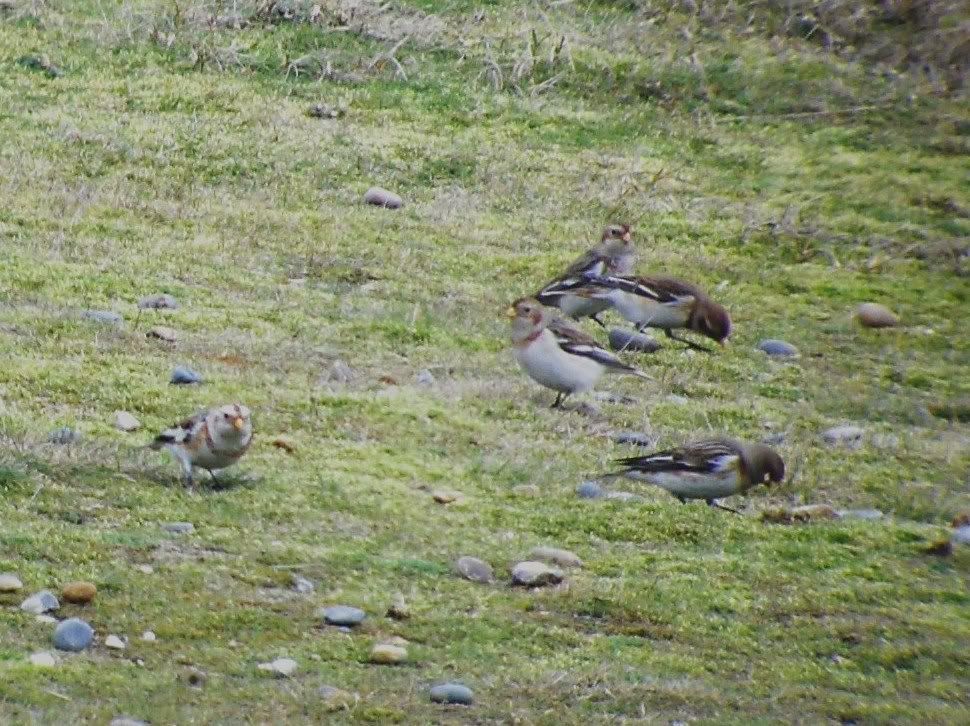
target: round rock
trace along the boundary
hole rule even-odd
[[[116,411],[114,417],[114,427],[124,432],[132,432],[140,428],[141,425],[138,419],[130,413],[125,411]]]
[[[563,580],[563,574],[561,570],[541,562],[531,561],[525,561],[515,565],[512,570],[512,580],[514,585],[530,587],[535,587],[558,584]]]
[[[111,634],[106,637],[104,643],[105,647],[112,649],[119,650],[125,649],[126,645],[123,639],[116,635]]]
[[[619,431],[612,435],[613,442],[620,445],[632,445],[646,447],[653,446],[655,442],[644,433],[633,431]]]
[[[398,209],[403,206],[403,201],[401,197],[391,192],[380,187],[375,186],[368,189],[363,197],[365,203],[390,209]]]
[[[354,703],[355,699],[351,693],[330,685],[323,685],[316,691],[328,710],[333,711],[347,709]]]
[[[374,646],[371,651],[369,659],[371,663],[384,664],[398,664],[407,660],[408,654],[406,648],[388,643],[381,643]]]
[[[23,587],[23,583],[21,581],[16,575],[9,573],[0,574],[0,592],[15,592],[19,590]]]
[[[167,294],[157,294],[141,298],[138,302],[139,309],[169,309],[173,310],[178,309],[179,305],[175,298],[171,295]]]
[[[60,605],[58,599],[50,592],[45,590],[34,594],[23,601],[20,606],[21,610],[33,614],[38,615],[52,611],[57,610]]]
[[[365,619],[366,613],[362,610],[354,607],[339,605],[324,608],[319,612],[325,622],[332,625],[349,627],[360,624]]]
[[[201,375],[188,367],[182,366],[177,366],[172,372],[170,379],[170,383],[176,385],[189,385],[201,383],[203,379]]]
[[[309,579],[295,573],[291,575],[291,583],[294,590],[301,594],[308,594],[313,592],[315,588],[314,583]]]
[[[189,534],[194,532],[195,528],[193,524],[189,522],[173,522],[169,523],[164,523],[161,525],[162,529],[171,534],[181,535],[182,534]]]
[[[900,322],[898,317],[888,308],[883,305],[876,303],[863,303],[856,309],[856,316],[860,324],[869,328],[884,328],[897,326]]]
[[[141,636],[141,640],[147,642],[156,642],[157,638],[156,634],[150,630],[145,630]]]
[[[799,355],[798,349],[793,345],[782,340],[772,339],[766,339],[758,342],[757,349],[763,352],[770,357],[783,358],[795,357]]]
[[[535,548],[529,553],[529,557],[533,560],[549,562],[564,567],[582,567],[582,560],[573,552],[563,549],[553,547],[541,546]]]
[[[86,604],[92,601],[97,593],[97,587],[92,583],[84,581],[68,582],[62,589],[61,596],[65,601],[76,604]]]
[[[296,671],[298,667],[298,663],[294,660],[289,658],[278,658],[273,661],[268,663],[262,663],[257,666],[260,670],[268,672],[279,678],[284,678],[292,676]]]
[[[608,334],[608,339],[611,349],[618,352],[628,351],[635,352],[650,353],[658,351],[662,347],[655,339],[648,335],[621,328],[611,328]]]
[[[56,649],[76,652],[84,650],[93,643],[94,631],[88,623],[78,618],[71,618],[61,622],[54,631],[53,638],[53,643]]]
[[[843,425],[830,428],[822,433],[822,438],[828,445],[848,445],[853,446],[861,444],[865,431],[861,427],[853,425]]]
[[[580,498],[589,499],[596,499],[604,496],[604,491],[599,483],[591,481],[586,481],[577,486],[576,493]]]
[[[87,310],[82,313],[82,318],[103,324],[120,325],[123,321],[123,317],[119,314],[111,311]]]
[[[176,330],[170,327],[164,326],[154,326],[146,333],[146,337],[155,339],[170,343],[174,343],[177,341],[178,335]]]
[[[463,578],[478,583],[487,584],[494,581],[494,575],[492,567],[487,563],[477,558],[466,556],[462,556],[456,562],[456,568]]]
[[[473,692],[467,687],[462,684],[452,683],[445,683],[434,686],[430,690],[430,697],[433,702],[440,703],[470,705],[473,703]]]

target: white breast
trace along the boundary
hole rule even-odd
[[[660,328],[675,328],[682,327],[686,324],[690,309],[689,300],[682,305],[668,303],[664,304],[643,297],[617,290],[611,294],[615,309],[626,319],[637,325],[643,325]]]
[[[676,474],[663,472],[646,473],[632,472],[626,475],[634,479],[647,482],[665,489],[675,496],[690,499],[716,499],[737,494],[738,480],[736,471],[727,471],[719,474],[681,473]]]
[[[535,381],[544,386],[563,393],[582,393],[592,389],[603,373],[603,366],[588,358],[568,354],[560,348],[555,338],[551,332],[544,330],[538,339],[523,347],[516,346],[514,351],[519,364]]]
[[[588,317],[597,314],[606,310],[610,307],[610,303],[603,300],[596,300],[569,294],[561,297],[559,301],[559,306],[565,315],[575,318]]]

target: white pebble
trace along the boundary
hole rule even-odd
[[[123,650],[126,646],[124,641],[117,635],[112,634],[107,636],[104,642],[104,645],[109,648],[119,650]]]

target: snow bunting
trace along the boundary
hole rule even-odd
[[[625,224],[611,224],[605,228],[599,244],[589,250],[573,262],[561,276],[547,284],[536,295],[536,299],[543,304],[559,308],[564,314],[575,319],[589,317],[602,326],[606,327],[598,315],[610,307],[610,302],[575,295],[571,291],[586,284],[590,276],[615,275],[628,275],[632,272],[636,257],[636,252],[632,244],[630,226]]]
[[[185,483],[191,490],[194,484],[193,471],[195,467],[207,470],[215,480],[213,471],[226,468],[236,463],[246,452],[252,440],[252,428],[249,408],[238,404],[230,404],[201,412],[160,433],[149,446],[156,450],[167,449],[177,458],[182,468]]]
[[[624,458],[617,461],[625,468],[609,477],[624,476],[631,479],[647,482],[667,490],[683,503],[688,499],[704,499],[709,505],[727,509],[716,503],[716,499],[746,492],[754,486],[782,481],[785,475],[785,466],[781,456],[765,444],[743,444],[725,436],[694,441],[683,446],[646,455]]]
[[[607,301],[627,320],[635,324],[640,331],[647,327],[661,328],[669,338],[681,342],[694,349],[710,353],[710,349],[674,335],[672,329],[684,328],[708,337],[723,345],[731,333],[731,319],[724,307],[712,300],[697,286],[674,278],[660,276],[650,277],[600,276],[589,280],[577,290],[577,294],[596,300]]]
[[[604,372],[632,374],[649,380],[647,375],[625,364],[614,355],[601,347],[593,338],[561,319],[554,318],[552,311],[544,307],[535,299],[523,298],[514,302],[507,312],[512,321],[511,338],[516,358],[526,373],[538,383],[558,392],[552,408],[558,408],[570,394],[587,392],[592,389]]]

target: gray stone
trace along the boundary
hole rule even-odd
[[[61,445],[68,445],[78,442],[81,438],[81,434],[70,427],[64,426],[54,430],[47,436],[50,443]]]
[[[154,326],[146,332],[146,337],[155,339],[170,343],[175,343],[178,338],[178,334],[176,330],[167,326]]]
[[[141,298],[138,302],[138,307],[142,309],[169,309],[173,310],[178,309],[179,305],[175,298],[168,294],[157,294]]]
[[[262,663],[257,666],[259,670],[269,672],[279,678],[284,678],[292,676],[296,671],[298,667],[298,663],[294,660],[289,658],[278,658],[271,662]]]
[[[853,425],[841,425],[826,430],[821,435],[824,442],[830,445],[837,445],[856,446],[860,445],[864,436],[865,432],[861,427]]]
[[[573,552],[563,549],[553,547],[541,546],[535,548],[529,553],[529,557],[534,560],[551,562],[562,567],[582,567],[582,560]]]
[[[156,634],[150,630],[145,630],[141,636],[141,640],[147,642],[156,642],[157,638]]]
[[[52,593],[45,590],[34,594],[23,601],[20,606],[20,610],[33,614],[38,615],[53,611],[58,609],[60,605],[56,596]]]
[[[106,637],[104,643],[105,647],[117,650],[124,650],[126,646],[125,641],[117,635],[111,634]]]
[[[487,584],[494,581],[494,576],[492,568],[489,564],[479,559],[468,556],[463,556],[458,559],[456,563],[456,567],[459,573],[466,579],[478,583]]]
[[[645,434],[640,432],[632,431],[618,431],[611,436],[614,443],[622,445],[633,445],[645,447],[650,447],[654,446],[656,442]]]
[[[965,545],[970,544],[970,525],[964,525],[955,529],[950,540],[955,544]]]
[[[854,510],[843,510],[837,511],[840,517],[848,519],[855,519],[867,521],[873,521],[881,519],[885,516],[883,512],[877,509],[858,509]]]
[[[625,491],[618,491],[614,492],[606,493],[606,499],[627,503],[637,502],[642,501],[642,497],[634,493]]]
[[[388,643],[381,643],[373,646],[369,658],[370,662],[380,664],[386,664],[391,665],[401,663],[407,660],[408,654],[406,648]]]
[[[84,310],[81,315],[85,319],[104,324],[115,325],[120,325],[123,321],[123,317],[119,314],[111,311],[89,310]]]
[[[203,379],[201,375],[195,371],[185,366],[177,366],[171,373],[170,383],[177,385],[188,385],[201,383]]]
[[[47,651],[42,651],[31,654],[29,660],[31,664],[37,667],[54,667],[57,663],[57,659],[54,653]]]
[[[858,306],[856,313],[857,318],[861,325],[870,328],[880,328],[893,327],[899,325],[899,318],[888,308],[883,305],[876,303],[864,303]]]
[[[392,601],[386,612],[387,616],[397,620],[404,620],[409,618],[411,613],[409,608],[402,593],[395,593],[392,597]]]
[[[362,610],[354,607],[339,605],[324,608],[318,611],[320,615],[328,624],[340,626],[355,626],[362,622],[365,618],[367,614]]]
[[[114,424],[115,428],[125,432],[132,432],[140,428],[141,425],[138,419],[130,413],[125,411],[115,411]]]
[[[469,705],[473,704],[473,692],[467,687],[462,684],[452,683],[445,683],[434,686],[430,690],[430,697],[433,702],[441,703]]]
[[[291,583],[295,591],[301,594],[308,594],[314,591],[315,587],[314,583],[310,580],[295,573],[291,575]]]
[[[390,209],[397,209],[403,206],[403,201],[401,197],[391,192],[380,187],[375,186],[368,189],[363,197],[365,203]]]
[[[318,696],[320,697],[327,709],[333,711],[347,709],[356,701],[355,695],[331,685],[323,685],[317,691]]]
[[[513,584],[529,587],[536,587],[557,584],[563,580],[563,573],[559,568],[553,567],[541,562],[525,561],[515,565],[512,570],[512,578]]]
[[[757,349],[765,353],[770,357],[781,358],[797,357],[799,353],[798,349],[793,345],[782,340],[772,339],[766,339],[758,342]]]
[[[336,360],[332,365],[327,377],[329,381],[341,383],[347,383],[354,378],[354,374],[351,368],[343,360]]]
[[[580,498],[589,499],[596,499],[604,496],[604,491],[599,483],[592,481],[586,481],[577,486],[576,493]]]
[[[417,384],[430,387],[436,383],[436,379],[430,370],[424,369],[417,374],[415,379]]]
[[[19,590],[23,587],[23,583],[21,581],[15,574],[9,573],[0,574],[0,592],[14,592]]]
[[[621,328],[610,328],[608,335],[609,346],[613,350],[619,352],[627,351],[632,352],[652,353],[660,350],[662,346],[653,338],[648,335],[634,331]]]
[[[193,524],[189,522],[171,522],[161,524],[162,529],[171,534],[181,535],[182,534],[190,534],[194,532],[195,528]]]
[[[92,644],[94,636],[94,631],[88,623],[78,618],[71,618],[61,622],[54,631],[53,638],[53,643],[56,649],[75,652],[84,650]]]

